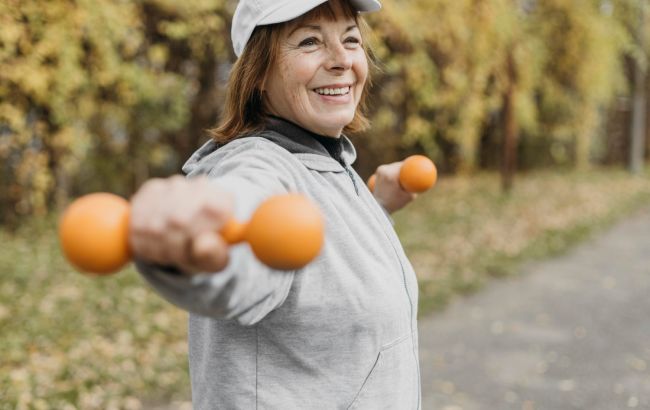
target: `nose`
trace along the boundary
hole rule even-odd
[[[352,59],[349,51],[345,48],[343,44],[339,43],[331,44],[327,49],[329,53],[328,57],[327,66],[327,70],[340,71],[345,71],[350,69],[352,65]]]

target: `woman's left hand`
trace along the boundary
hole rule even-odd
[[[376,199],[390,214],[402,208],[417,197],[417,194],[408,192],[404,190],[399,181],[399,177],[400,171],[403,161],[380,165],[375,172],[376,180],[373,194]]]

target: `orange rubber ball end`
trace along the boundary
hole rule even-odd
[[[288,194],[273,197],[262,203],[253,215],[249,222],[246,234],[246,239],[258,259],[271,268],[282,270],[292,270],[300,268],[306,265],[318,255],[324,242],[324,226],[323,217],[319,209],[305,197],[297,194]]]
[[[427,157],[420,155],[414,155],[407,158],[404,162],[400,170],[399,180],[404,189],[409,192],[418,193],[424,192],[430,188],[436,183],[437,177],[437,170],[433,162]]]
[[[128,247],[129,202],[116,195],[105,193],[95,193],[79,198],[68,207],[61,218],[59,226],[59,238],[65,256],[72,265],[82,272],[104,275],[116,272],[126,264],[131,257]]]
[[[367,184],[368,187],[371,192],[374,192],[374,190],[376,182],[376,175],[374,174],[368,179]]]

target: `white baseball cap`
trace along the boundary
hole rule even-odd
[[[304,14],[322,4],[328,0],[241,0],[238,4],[233,17],[231,35],[234,50],[238,58],[242,53],[256,26],[274,24],[289,21]],[[360,12],[371,12],[379,10],[382,4],[377,0],[349,0],[353,7]]]

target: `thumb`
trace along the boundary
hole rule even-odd
[[[229,257],[228,250],[228,246],[218,233],[213,231],[206,231],[196,235],[193,239],[191,245],[191,255],[192,265],[204,272],[218,272],[222,270],[227,266]]]

